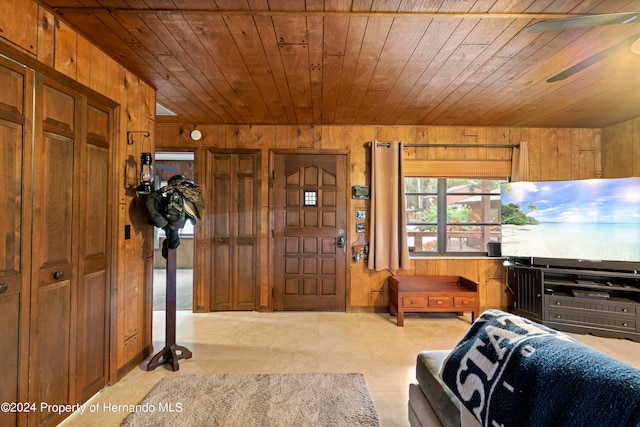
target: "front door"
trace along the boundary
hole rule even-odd
[[[346,155],[328,154],[275,154],[274,176],[274,310],[345,311],[346,305],[345,284],[346,240]]]

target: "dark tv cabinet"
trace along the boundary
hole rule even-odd
[[[520,316],[528,318],[537,322],[542,322],[542,316],[543,312],[542,305],[542,273],[540,269],[528,268],[514,268],[515,287],[514,312]]]
[[[506,263],[507,267],[512,270],[511,279],[515,291],[514,313],[558,330],[570,332],[617,338],[625,338],[640,342],[640,273],[636,271],[618,271],[569,268],[549,266],[522,265]]]

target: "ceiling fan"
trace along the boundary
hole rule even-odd
[[[640,23],[640,12],[621,12],[619,13],[614,13],[594,15],[589,15],[567,18],[562,18],[538,22],[526,28],[524,33],[535,33],[575,29],[617,24],[635,24]],[[552,77],[547,80],[547,82],[554,82],[563,80],[572,76],[588,67],[625,48],[630,47],[633,52],[640,54],[640,33],[626,39],[588,58]]]

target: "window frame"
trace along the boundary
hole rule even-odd
[[[489,202],[491,205],[491,197],[501,193],[484,192],[476,193],[472,192],[452,193],[448,192],[448,180],[457,179],[462,179],[492,181],[497,181],[503,183],[509,181],[504,178],[491,177],[483,178],[469,176],[460,178],[452,177],[436,177],[412,174],[411,176],[405,176],[403,180],[415,178],[433,179],[437,180],[436,192],[405,192],[405,199],[408,196],[434,196],[436,199],[436,223],[417,223],[413,222],[409,223],[409,219],[407,217],[407,227],[414,225],[436,226],[436,247],[434,251],[410,251],[410,258],[422,258],[445,257],[459,258],[468,257],[488,257],[488,252],[485,246],[483,250],[477,251],[450,251],[448,245],[449,241],[448,230],[453,223],[447,222],[448,197],[454,194],[462,196],[489,196]],[[481,222],[476,222],[454,223],[458,226],[473,226],[488,227],[497,226],[501,228],[501,222],[499,216],[496,222],[487,222],[486,219]],[[408,215],[407,206],[405,201],[405,215]],[[502,241],[500,236],[498,241]]]

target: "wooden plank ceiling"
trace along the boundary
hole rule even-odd
[[[156,88],[158,102],[178,116],[157,118],[159,122],[187,122],[213,124],[330,124],[510,126],[547,127],[603,127],[640,116],[640,55],[633,54],[628,46],[640,35],[640,19],[628,24],[529,34],[522,31],[534,22],[571,16],[640,10],[639,0],[184,0],[38,0],[100,47]],[[627,39],[623,47],[562,81],[546,82],[552,77]]]

